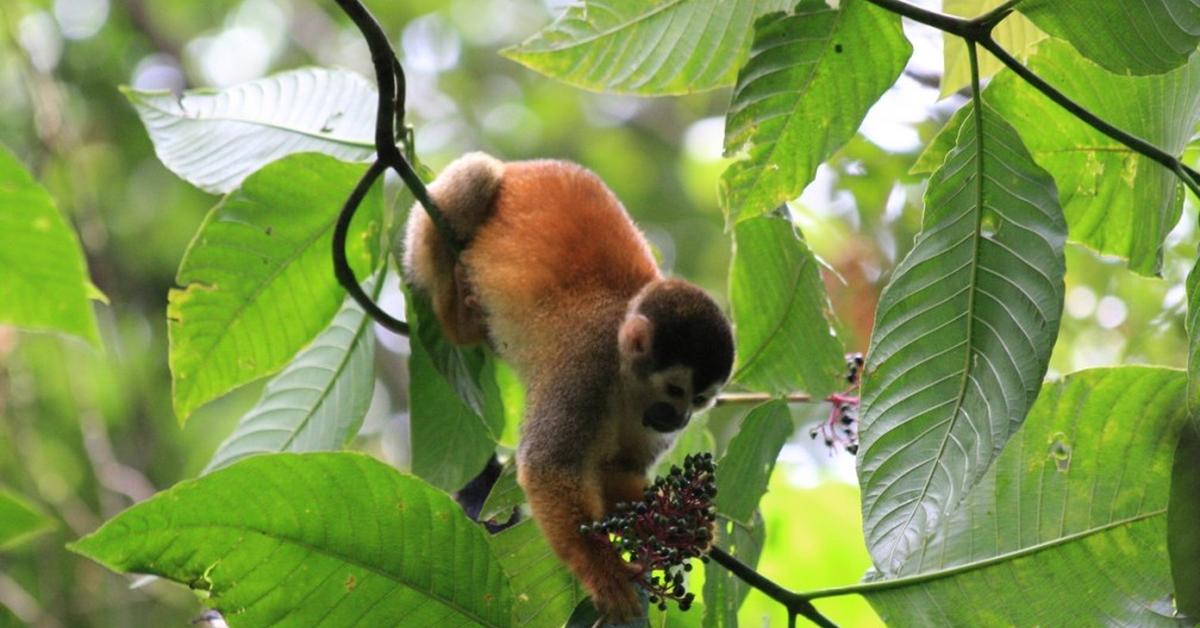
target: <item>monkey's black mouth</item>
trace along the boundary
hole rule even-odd
[[[667,433],[681,429],[687,422],[687,416],[682,416],[676,412],[675,408],[666,402],[656,402],[645,411],[643,417],[643,424],[659,432]]]

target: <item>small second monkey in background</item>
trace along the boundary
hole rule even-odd
[[[730,374],[734,353],[730,324],[714,301],[692,283],[662,277],[644,238],[614,195],[597,176],[576,164],[549,160],[504,163],[479,152],[455,160],[428,188],[463,248],[457,262],[424,210],[414,205],[408,222],[404,266],[411,284],[427,292],[447,338],[459,344],[487,343],[516,370],[527,389],[527,405],[517,457],[518,479],[529,501],[534,518],[558,556],[570,566],[606,619],[620,622],[641,615],[641,605],[630,579],[637,567],[623,562],[611,546],[582,536],[579,526],[603,518],[617,503],[642,500],[647,472],[695,412],[709,406]]]

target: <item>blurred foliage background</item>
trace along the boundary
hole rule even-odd
[[[100,353],[78,341],[0,328],[0,485],[26,497],[61,523],[54,531],[0,555],[0,622],[46,626],[183,626],[203,613],[202,604],[181,587],[159,582],[131,590],[128,581],[62,548],[133,502],[197,473],[259,391],[253,385],[205,408],[181,430],[171,411],[164,309],[176,266],[205,213],[219,200],[193,188],[164,169],[118,85],[167,90],[229,85],[301,65],[343,66],[371,76],[367,48],[331,0],[210,0],[184,3],[141,0],[7,0],[0,5],[0,141],[15,151],[50,191],[81,237],[94,281],[110,302],[97,307],[105,349]],[[727,89],[678,98],[644,99],[587,93],[538,76],[495,54],[545,25],[562,7],[560,0],[420,0],[370,5],[398,46],[409,80],[409,122],[416,127],[418,154],[435,171],[463,151],[481,149],[507,159],[558,157],[583,162],[608,182],[646,231],[667,269],[723,296],[731,245],[717,204],[716,181],[727,162],[720,154]],[[919,227],[922,181],[907,174],[920,149],[963,99],[938,100],[941,37],[920,27],[911,29],[917,51],[905,76],[873,110],[859,136],[830,161],[791,210],[813,248],[828,264],[827,282],[848,349],[865,350],[879,289]],[[1116,363],[1185,364],[1184,277],[1196,255],[1195,219],[1188,210],[1168,240],[1163,279],[1140,278],[1075,246],[1068,250],[1067,316],[1051,364],[1051,374]],[[807,430],[826,410],[798,405],[796,437],[785,449],[763,507],[768,533],[761,570],[785,586],[803,590],[857,581],[870,563],[863,545],[852,459],[810,442]],[[403,469],[407,459],[403,359],[407,341],[381,333],[380,380],[361,444]],[[878,622],[862,600],[841,598],[818,604],[844,626]],[[740,614],[745,625],[786,625],[782,609],[755,592]],[[721,445],[735,432],[742,409],[720,409],[708,420]]]

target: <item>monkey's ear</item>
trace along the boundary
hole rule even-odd
[[[653,326],[647,317],[637,312],[626,317],[619,331],[619,346],[621,354],[633,357],[640,357],[645,355],[650,351],[653,331]]]

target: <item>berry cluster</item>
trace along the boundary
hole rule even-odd
[[[853,353],[846,356],[847,373],[846,380],[852,389],[857,387],[860,383],[861,379],[861,371],[864,364],[864,356],[860,353]]]
[[[631,562],[641,567],[641,573],[634,578],[649,594],[649,602],[666,611],[668,600],[675,600],[681,610],[688,610],[696,595],[685,590],[684,573],[692,569],[689,559],[698,557],[707,563],[706,553],[713,537],[713,529],[716,516],[712,501],[717,493],[712,455],[704,453],[686,456],[682,468],[673,465],[667,476],[657,478],[646,490],[642,501],[629,504],[620,502],[613,513],[601,521],[581,526],[581,533],[611,544]]]
[[[856,392],[859,386],[864,359],[861,353],[847,355],[847,373],[846,377],[849,387],[843,392],[830,395],[825,400],[832,405],[828,419],[810,429],[810,437],[815,439],[819,436],[823,437],[825,446],[833,453],[839,445],[850,454],[856,455],[859,447],[858,432],[858,414],[859,398]]]

